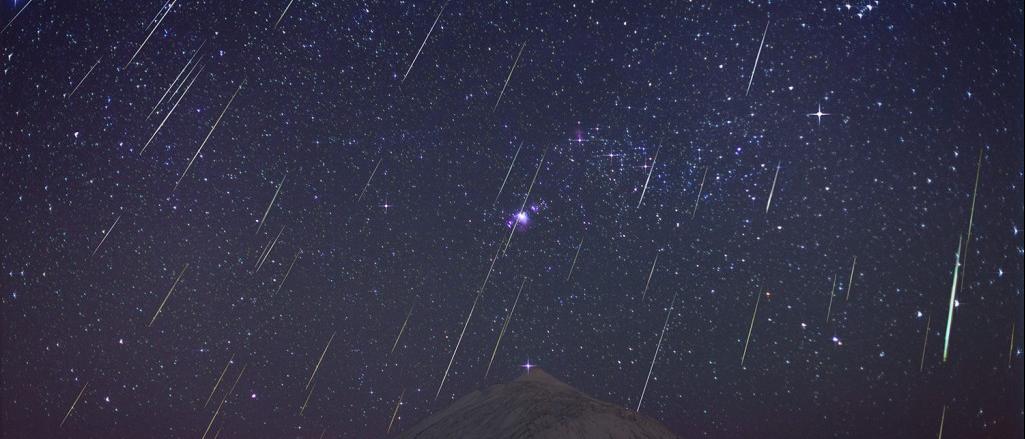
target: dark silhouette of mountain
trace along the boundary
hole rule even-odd
[[[512,382],[505,384],[497,384],[462,397],[447,408],[428,417],[396,437],[403,439],[455,439],[459,438],[518,439],[581,439],[585,438],[620,439],[678,439],[678,437],[656,420],[628,409],[592,398],[553,377],[540,369],[535,368]]]

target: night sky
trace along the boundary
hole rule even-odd
[[[635,409],[651,372],[641,409],[683,437],[936,437],[941,427],[948,437],[1023,437],[1023,9],[1020,2],[519,2],[420,2],[151,0],[139,1],[4,0],[0,44],[2,415],[3,437],[384,437],[401,394],[394,434],[475,389],[516,378],[531,363],[596,398]],[[486,379],[484,372],[523,280],[527,280]],[[958,278],[947,360],[942,359],[955,270]]]

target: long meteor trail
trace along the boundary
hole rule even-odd
[[[28,7],[34,0],[29,0],[7,23],[0,32],[0,35],[7,30],[13,23]]]
[[[429,38],[441,17],[449,1],[446,0],[438,14],[430,29],[409,66],[403,77],[401,82],[404,82],[406,78],[410,72],[425,46]]]
[[[91,255],[94,256],[108,237],[114,228],[118,223],[122,215],[119,215],[108,229],[101,240],[95,248]]]
[[[497,202],[501,195],[507,182],[512,170],[514,166],[519,153],[523,145],[522,140],[513,157],[506,174],[501,185],[497,195],[493,204]]]
[[[769,211],[773,197],[781,165],[781,162],[778,162],[774,177],[770,191],[767,201],[765,212],[766,214]]]
[[[644,289],[642,293],[642,301],[646,296],[646,294],[649,288],[652,277],[655,270],[659,255],[657,253],[650,269]]]
[[[857,256],[855,255],[853,259],[849,280],[847,287],[847,291],[845,301],[849,301],[850,295],[853,288],[853,282],[855,271]]]
[[[762,294],[759,288],[756,301],[749,328],[742,355],[741,362],[741,366],[743,366],[751,337],[757,313],[758,308]]]
[[[547,151],[547,147],[543,152],[537,168],[526,193],[523,201],[511,228],[510,229],[510,233],[505,243],[502,253],[506,252],[519,222],[519,218],[525,211],[528,200],[544,162]]]
[[[86,382],[76,397],[71,406],[64,417],[58,427],[62,427],[70,415],[84,393],[88,385],[88,382]]]
[[[745,95],[745,96],[749,95],[749,94],[753,80],[764,44],[767,33],[768,28],[771,21],[767,21],[756,56]]]
[[[285,180],[288,174],[284,174],[273,196],[260,221],[257,229],[256,234],[258,234],[264,224],[266,219],[276,200]]]
[[[162,22],[170,12],[173,8],[177,1],[177,0],[171,1],[161,16],[158,11],[159,18],[156,24],[152,28],[130,59],[123,68],[127,68],[131,64],[142,49],[147,43]]]
[[[145,151],[162,128],[191,88],[202,72],[205,66],[199,66],[199,69],[189,82],[182,93],[175,102],[160,123],[139,153],[141,155]],[[183,83],[187,80],[189,76],[188,76],[181,82]],[[189,75],[193,72],[190,70]]]
[[[567,276],[566,281],[569,281],[575,267],[583,242],[583,238],[582,236],[578,245]]]
[[[382,161],[383,161],[383,157],[379,159],[379,160],[375,166],[367,182],[360,193],[358,197],[357,202],[361,201],[370,185]]]
[[[675,293],[673,298],[666,317],[664,324],[649,370],[635,411],[639,411],[647,389],[660,348],[662,341],[667,330],[669,321],[675,304],[676,296]]]
[[[186,175],[196,159],[211,136],[216,129],[221,120],[229,108],[235,98],[242,89],[245,84],[246,80],[244,79],[239,85],[239,86],[215,121],[208,133],[190,161],[186,168],[175,185],[176,189]]]
[[[148,325],[151,327],[161,312],[166,303],[178,284],[186,271],[188,267],[188,263],[186,263],[181,271],[170,288],[168,292],[156,311]]]
[[[391,346],[390,354],[394,352],[407,326],[415,305],[416,304],[412,304],[407,314],[395,340],[392,347]]]
[[[966,267],[968,255],[969,257],[968,248],[969,244],[973,235],[973,227],[974,215],[978,190],[979,181],[981,173],[981,167],[984,149],[980,148],[977,164],[977,171],[974,186],[968,227],[964,247],[964,262],[961,264]],[[959,293],[963,290],[965,279],[965,268],[962,268],[961,282],[959,286]]]
[[[502,327],[497,340],[484,375],[484,380],[486,380],[489,373],[498,350],[503,337],[514,313],[520,297],[528,279],[524,278],[513,304],[508,314]]]
[[[699,202],[700,201],[708,171],[708,167],[706,165],[703,175],[699,188],[699,189],[692,211],[692,219],[695,217]]]
[[[502,89],[493,108],[493,113],[496,111],[501,101],[508,84],[521,56],[526,43],[526,40],[521,46],[516,57],[512,66],[508,74]]]
[[[95,68],[101,61],[103,57],[100,57],[92,66],[81,79],[74,88],[71,92],[65,99],[72,97],[91,74]]]
[[[335,331],[329,339],[322,352],[311,375],[311,376],[306,384],[305,388],[309,388],[315,377],[328,350],[331,343],[336,334]]]
[[[218,388],[231,364],[234,357],[234,353],[229,359],[222,371],[222,372],[217,380],[208,397],[204,404],[204,408],[206,408],[215,393],[217,388]]]

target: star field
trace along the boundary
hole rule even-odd
[[[3,150],[0,272],[2,433],[3,437],[385,437],[392,411],[403,394],[392,432],[401,431],[471,391],[512,379],[535,365],[596,398],[633,409],[653,368],[640,410],[685,437],[933,437],[942,428],[947,437],[1022,437],[1025,423],[1022,365],[1025,141],[1022,4],[992,2],[543,2],[119,1],[7,0],[0,18],[0,144]],[[485,380],[484,371],[524,278],[527,282]],[[948,359],[942,352],[952,305]]]

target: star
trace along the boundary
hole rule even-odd
[[[820,105],[819,103],[817,112],[813,113],[809,113],[805,116],[812,117],[817,117],[818,125],[819,123],[820,126],[822,117],[831,115],[830,113],[826,113],[822,112],[821,103]]]

